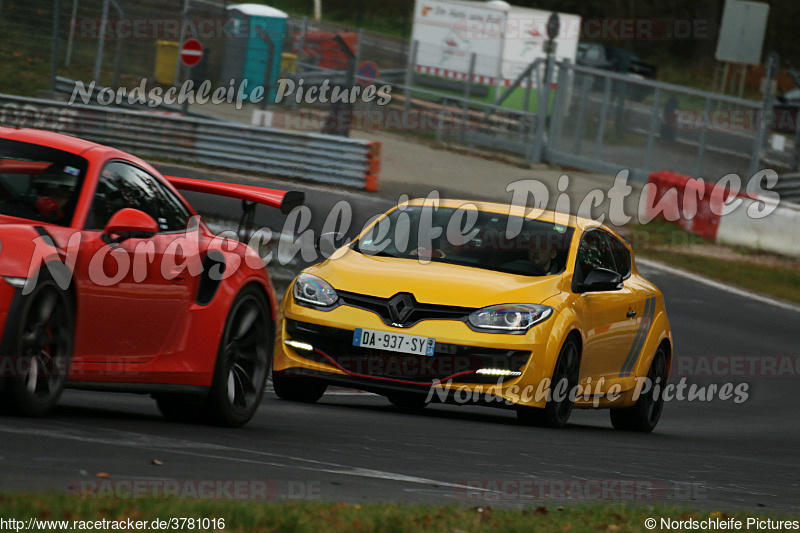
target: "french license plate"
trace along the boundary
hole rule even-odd
[[[430,338],[400,333],[387,332],[358,328],[354,330],[353,343],[354,346],[375,348],[383,350],[405,353],[429,356],[434,356],[435,338]]]

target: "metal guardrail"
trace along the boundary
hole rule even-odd
[[[283,177],[289,177],[375,190],[379,165],[380,143],[312,133],[299,133],[233,123],[169,115],[159,111],[132,111],[113,107],[91,106],[0,94],[0,125],[21,128],[45,129],[83,138],[133,153],[140,156],[199,163],[231,169],[261,172]]]
[[[779,176],[778,183],[774,186],[773,190],[780,194],[782,200],[786,202],[791,202],[800,204],[800,172],[793,172],[795,173],[784,174]]]

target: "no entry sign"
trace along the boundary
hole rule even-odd
[[[185,41],[180,50],[180,59],[186,66],[191,67],[195,66],[202,60],[203,50],[201,43],[195,39],[190,39]]]

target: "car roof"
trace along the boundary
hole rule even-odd
[[[534,219],[583,230],[593,227],[602,227],[615,233],[612,229],[601,223],[588,218],[547,209],[539,209],[503,203],[450,199],[438,199],[438,205],[442,207],[455,208],[473,206],[479,211],[519,216]],[[430,201],[423,198],[417,198],[407,202],[406,205],[413,206],[422,205]]]
[[[82,155],[91,150],[96,150],[108,153],[114,153],[127,158],[131,157],[129,154],[107,146],[83,139],[64,134],[35,129],[19,129],[7,127],[0,127],[0,138],[35,144],[76,154]]]

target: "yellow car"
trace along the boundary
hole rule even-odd
[[[591,220],[550,211],[533,211],[516,206],[448,200],[413,200],[393,208],[323,262],[305,269],[291,284],[282,302],[283,320],[273,364],[273,382],[277,396],[292,401],[317,402],[331,383],[377,393],[403,409],[419,409],[431,402],[490,405],[516,409],[520,423],[553,427],[563,427],[574,408],[609,408],[614,428],[652,432],[660,417],[664,402],[659,393],[668,378],[672,352],[672,338],[661,291],[637,272],[630,244],[612,229]]]

